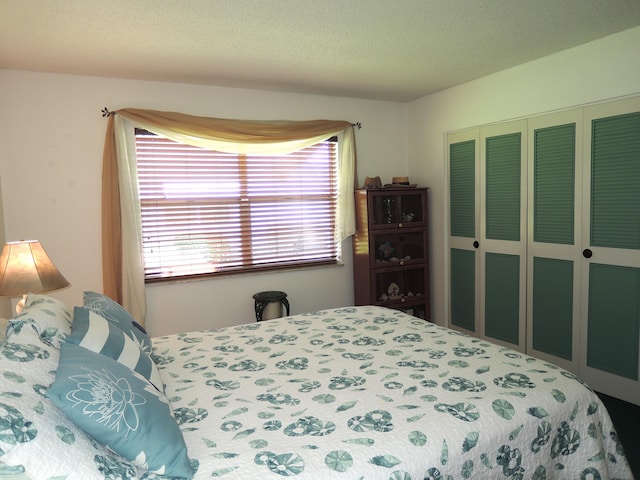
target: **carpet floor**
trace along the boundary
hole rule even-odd
[[[598,395],[608,410],[619,437],[625,450],[625,454],[629,463],[635,478],[640,480],[640,406],[635,405],[600,393]]]

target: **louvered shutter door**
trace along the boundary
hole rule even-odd
[[[575,180],[575,124],[567,124],[536,130],[534,137],[534,242],[573,244],[574,240]]]
[[[591,245],[596,246],[616,248],[640,249],[640,185],[640,112],[595,120],[592,125]]]
[[[520,241],[520,209],[521,203],[520,198],[521,192],[520,188],[521,176],[521,137],[520,133],[514,133],[488,138],[486,144],[486,239]]]

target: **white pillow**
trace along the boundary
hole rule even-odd
[[[0,465],[0,472],[22,472],[34,480],[61,478],[68,480],[86,480],[90,478],[138,478],[138,471],[134,466],[98,443],[79,429],[46,397],[45,393],[54,379],[59,360],[60,351],[43,341],[34,323],[27,323],[18,332],[14,331],[0,346]]]
[[[70,309],[64,304],[58,300],[47,296],[37,294],[29,293],[26,300],[24,310],[13,318],[9,320],[9,327],[7,331],[7,336],[9,336],[15,331],[19,331],[27,325],[35,329],[42,341],[58,349],[66,337],[71,331],[72,318]]]

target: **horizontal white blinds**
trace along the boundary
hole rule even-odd
[[[251,156],[222,153],[182,144],[140,130],[136,134],[136,150],[141,206],[146,280],[294,266],[338,261],[338,246],[334,239],[334,229],[337,192],[337,173],[336,144],[332,141],[326,141],[285,156]]]

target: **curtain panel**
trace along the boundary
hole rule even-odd
[[[134,139],[134,128],[138,127],[178,142],[227,153],[273,155],[291,153],[323,141],[332,136],[338,136],[339,160],[339,179],[336,218],[336,239],[342,241],[355,232],[354,188],[357,188],[355,139],[353,125],[346,121],[319,120],[303,121],[249,121],[200,117],[179,113],[137,109],[122,109],[109,113],[103,156],[102,202],[103,282],[104,293],[120,303],[143,325],[146,314],[146,297],[144,289],[144,266],[141,236],[140,205],[138,191]]]

